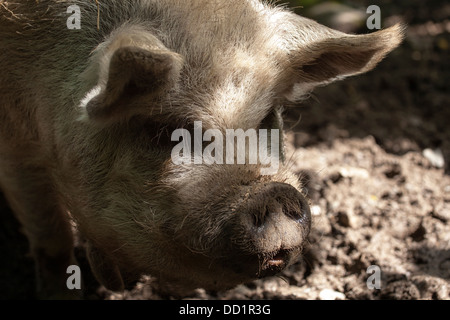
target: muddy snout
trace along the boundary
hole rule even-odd
[[[310,231],[311,219],[309,206],[304,196],[291,185],[277,182],[273,182],[264,184],[245,193],[244,199],[237,210],[239,218],[240,237],[234,239],[233,244],[240,257],[235,260],[236,271],[255,275],[261,277],[273,275],[281,271],[295,260],[300,254],[304,243]]]

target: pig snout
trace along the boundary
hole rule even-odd
[[[290,218],[282,221],[289,224],[293,222],[302,223],[309,223],[310,217],[309,207],[305,198],[293,186],[283,183],[273,182],[266,185],[257,193],[252,196],[246,209],[253,219],[253,224],[259,229],[265,229],[267,233],[274,228],[278,222],[283,223],[280,219],[283,218]]]
[[[289,265],[300,255],[302,248],[310,229],[311,219],[309,206],[304,196],[291,185],[277,182],[270,182],[251,192],[246,192],[244,199],[237,209],[238,223],[242,230],[240,239],[234,239],[234,249],[237,255],[233,268],[236,272],[246,273],[250,276],[264,277],[273,275],[281,271]]]

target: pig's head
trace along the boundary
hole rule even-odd
[[[277,129],[283,142],[281,111],[285,103],[301,100],[316,86],[368,71],[401,42],[402,29],[398,26],[366,35],[348,35],[331,29],[287,11],[248,1],[231,1],[221,5],[213,1],[200,7],[168,9],[161,5],[158,19],[147,17],[148,22],[128,23],[115,30],[93,55],[90,65],[84,75],[93,85],[81,103],[82,119],[80,123],[88,149],[77,150],[85,193],[71,209],[89,243],[89,258],[95,274],[106,287],[117,290],[123,288],[123,280],[147,273],[184,287],[226,288],[260,277],[276,274],[298,258],[310,230],[311,218],[307,200],[303,194],[297,177],[288,170],[280,142],[279,163],[271,174],[263,174],[264,165],[260,163],[227,164],[196,162],[192,152],[192,162],[175,163],[172,151],[181,141],[172,141],[172,134],[183,127],[193,140],[197,130],[202,135],[212,128],[226,136],[226,129]],[[210,142],[203,136],[203,151]],[[201,128],[193,126],[195,121],[201,121]],[[246,161],[252,154],[244,151]]]

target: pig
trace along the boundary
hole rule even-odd
[[[36,262],[39,297],[59,297],[71,294],[66,283],[68,266],[77,264],[74,254],[73,225],[86,241],[87,257],[93,273],[100,283],[110,290],[120,291],[144,274],[153,276],[164,286],[189,290],[200,287],[213,290],[227,289],[254,279],[275,275],[299,259],[311,227],[309,202],[295,173],[290,171],[283,150],[283,106],[301,101],[316,87],[370,70],[401,42],[404,28],[400,25],[362,35],[350,35],[331,29],[274,4],[252,0],[146,0],[136,1],[102,0],[97,1],[16,0],[0,3],[0,187],[29,241],[30,251]],[[274,174],[262,174],[262,164],[175,163],[171,156],[175,144],[171,135],[177,128],[193,132],[195,121],[201,121],[202,130],[261,129],[279,130],[281,149],[279,155],[280,165]],[[67,22],[73,12],[67,9],[72,4],[79,8],[79,28],[67,28]]]

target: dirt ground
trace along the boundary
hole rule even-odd
[[[313,217],[313,228],[303,259],[278,276],[259,280],[222,292],[208,292],[200,288],[187,298],[212,299],[450,299],[450,98],[449,94],[450,72],[450,5],[444,1],[396,1],[395,5],[387,0],[376,2],[381,7],[385,25],[402,18],[409,24],[406,41],[372,72],[316,90],[314,95],[300,107],[287,109],[288,148],[293,169],[298,172],[310,197]],[[32,260],[27,256],[28,246],[26,240],[19,232],[19,224],[9,215],[7,206],[0,200],[0,277],[0,299],[33,299],[35,282]],[[171,298],[160,295],[153,285],[153,279],[147,276],[132,289],[122,294],[112,293],[99,286],[90,274],[82,248],[76,248],[85,279],[87,299],[154,299]],[[376,284],[367,269],[374,265],[379,267],[380,288],[368,289],[368,283]],[[357,1],[357,7],[365,8],[372,3]],[[354,32],[368,32],[363,28]]]

